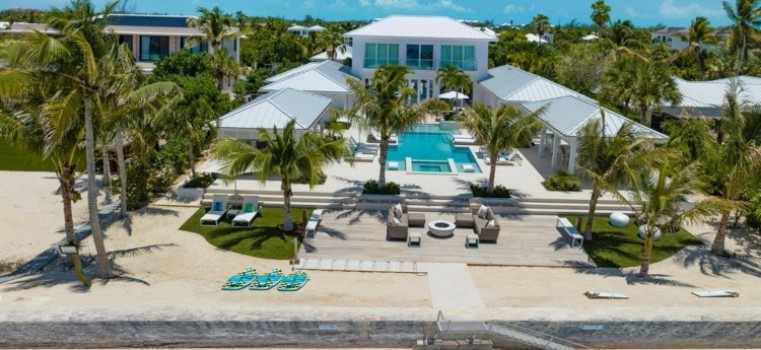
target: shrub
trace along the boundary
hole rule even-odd
[[[761,233],[761,195],[757,195],[749,202],[746,208],[745,212],[746,222],[749,227],[754,229]]]
[[[216,180],[217,176],[213,174],[203,174],[201,175],[197,175],[191,178],[184,183],[182,187],[189,188],[206,188],[212,184]]]
[[[560,170],[554,175],[549,176],[543,183],[544,187],[549,191],[582,191],[581,182],[577,176],[570,174],[564,170]]]
[[[491,198],[511,198],[510,190],[501,185],[495,185],[493,193],[489,194],[486,186],[482,186],[477,184],[471,184],[470,189],[474,197]]]
[[[380,189],[376,180],[370,180],[364,184],[363,189],[363,194],[373,194],[394,195],[398,195],[401,193],[399,185],[393,182],[388,182],[384,188]]]

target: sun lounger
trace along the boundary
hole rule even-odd
[[[213,197],[212,205],[210,209],[200,220],[200,225],[212,225],[216,226],[224,215],[226,214],[229,208],[227,203],[229,198],[227,195],[215,194]]]
[[[520,155],[516,150],[507,155],[500,155],[498,158],[497,165],[522,165],[522,159]],[[491,160],[489,155],[485,155],[484,160],[486,164],[490,164]]]
[[[588,291],[584,293],[588,298],[593,299],[628,299],[628,296],[620,292],[604,291]]]
[[[309,278],[305,272],[298,271],[294,273],[290,274],[282,279],[282,280],[278,285],[277,290],[286,292],[297,291],[304,287],[304,285],[308,282]]]
[[[377,142],[381,142],[382,138],[380,134],[377,130],[371,130],[370,137]],[[390,143],[394,144],[398,142],[398,137],[394,135],[390,135],[389,139],[389,143]]]
[[[470,135],[463,135],[453,134],[452,137],[454,139],[473,139],[474,137]]]
[[[373,154],[359,153],[359,152],[354,154],[351,158],[355,161],[367,162],[371,162],[375,159],[376,155],[377,154]]]
[[[473,138],[453,138],[452,140],[454,144],[459,145],[476,145],[477,143],[477,141]]]
[[[475,172],[475,170],[474,166],[469,164],[465,164],[464,166],[463,164],[463,172]]]
[[[261,211],[261,206],[258,202],[258,196],[244,196],[244,198],[241,211],[236,215],[232,221],[232,226],[243,227],[250,227],[255,218]]]
[[[236,274],[230,277],[222,286],[222,290],[240,290],[245,288],[250,285],[257,276],[256,270],[252,268],[249,268],[244,271]]]
[[[735,292],[731,290],[707,290],[703,291],[693,291],[692,294],[702,298],[706,298],[727,297],[739,297],[739,293]]]
[[[284,275],[281,269],[274,269],[268,273],[258,275],[254,281],[251,284],[249,288],[251,290],[268,290],[276,286],[283,279]]]
[[[388,169],[391,170],[398,170],[399,168],[399,162],[395,161],[389,161],[388,164]]]

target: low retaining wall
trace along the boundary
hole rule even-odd
[[[78,321],[74,319],[68,321],[0,322],[0,348],[23,347],[170,347],[257,347],[261,346],[321,347],[391,347],[410,348],[427,333],[433,330],[433,321],[412,320],[408,321],[357,320],[339,321],[265,321],[183,320],[147,321],[135,320],[113,321]],[[755,347],[761,344],[761,323],[752,321],[744,322],[624,322],[604,321],[566,322],[496,321],[501,326],[508,327],[515,326],[549,334],[594,348],[674,348]],[[515,343],[495,339],[495,348],[526,348]]]

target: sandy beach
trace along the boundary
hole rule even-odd
[[[208,243],[199,235],[177,229],[197,210],[193,208],[150,207],[132,214],[129,223],[117,222],[108,230],[106,243],[119,278],[105,282],[96,279],[92,289],[82,289],[72,273],[55,263],[41,273],[0,285],[0,319],[34,318],[37,311],[45,310],[46,317],[86,312],[99,314],[104,318],[150,318],[153,311],[180,311],[211,318],[232,313],[259,315],[270,313],[272,318],[295,317],[305,309],[324,318],[347,317],[391,317],[405,314],[413,318],[434,319],[437,311],[428,275],[422,274],[309,271],[311,279],[307,287],[298,293],[262,292],[223,292],[218,288],[228,276],[249,266],[264,271],[274,268],[291,269],[287,261],[258,259],[219,249]],[[693,249],[651,266],[652,278],[644,281],[636,278],[633,269],[595,269],[469,266],[467,270],[485,307],[478,309],[449,310],[449,314],[464,318],[517,320],[529,317],[547,320],[622,319],[633,320],[708,320],[731,321],[761,319],[761,291],[758,287],[761,274],[751,265],[737,266],[721,265],[711,268],[704,250]],[[5,228],[14,227],[14,234],[4,230],[0,241],[10,254],[21,258],[34,256],[62,237],[59,202],[53,193],[56,189],[55,178],[43,173],[22,174],[1,172],[0,190],[13,208],[0,213]],[[700,299],[689,293],[699,289],[731,289],[741,294],[740,298]],[[586,290],[608,290],[625,292],[629,300],[590,300],[582,295]],[[707,240],[712,233],[710,224],[689,228]],[[83,255],[95,255],[92,239],[83,242]],[[741,253],[741,248],[759,243],[733,241],[732,248]],[[97,265],[92,259],[87,266],[88,275],[97,277]],[[85,216],[83,201],[77,204],[76,216],[81,221]]]

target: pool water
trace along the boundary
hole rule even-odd
[[[396,161],[399,165],[399,171],[406,171],[406,158],[410,157],[412,161],[412,171],[418,172],[441,173],[451,173],[452,169],[447,159],[453,159],[458,172],[463,172],[462,165],[472,165],[476,173],[480,173],[480,169],[474,156],[468,147],[455,147],[451,140],[452,130],[445,130],[434,124],[424,124],[414,127],[411,131],[400,134],[398,144],[389,146],[387,161]]]

